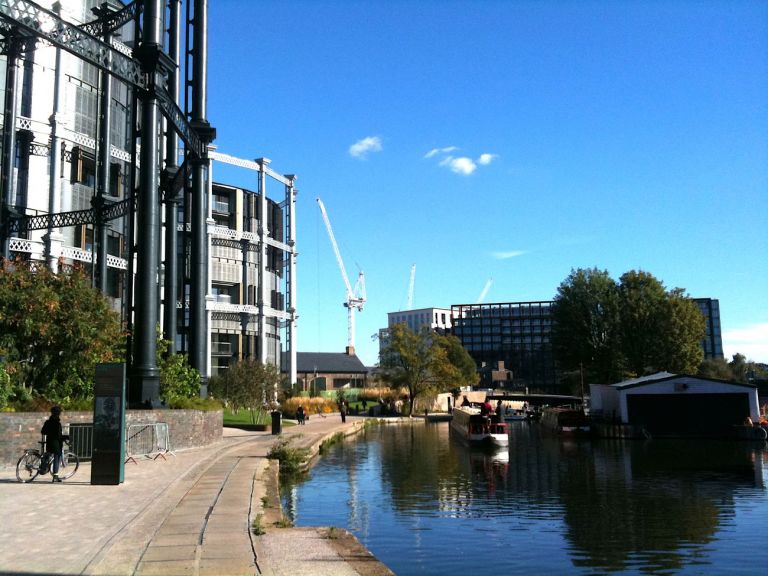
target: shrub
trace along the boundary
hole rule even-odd
[[[267,455],[267,458],[279,460],[280,466],[280,475],[289,477],[298,475],[303,473],[310,454],[309,449],[293,447],[289,446],[290,439],[281,439],[274,444]]]
[[[305,413],[309,415],[330,413],[336,410],[336,404],[335,400],[316,397],[312,398],[297,397],[293,397],[284,401],[281,405],[281,410],[285,416],[295,418],[296,410],[299,405],[303,405],[305,409]]]

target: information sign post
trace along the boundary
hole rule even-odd
[[[109,363],[97,365],[94,392],[93,442],[93,455],[91,473],[91,485],[116,485],[124,482],[125,442],[125,418],[126,372],[125,363]]]

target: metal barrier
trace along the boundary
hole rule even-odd
[[[78,456],[81,462],[92,459],[93,441],[93,423],[70,423],[68,433],[70,437],[70,450]]]
[[[132,424],[128,426],[126,442],[126,463],[130,461],[137,463],[136,457],[142,457],[155,460],[158,458],[166,459],[164,455],[169,454],[176,456],[171,449],[168,426],[168,423],[149,423],[145,424]]]

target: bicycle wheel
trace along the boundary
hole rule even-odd
[[[79,459],[77,455],[71,451],[63,455],[63,460],[60,464],[59,471],[59,478],[63,480],[70,478],[76,473],[79,467]]]
[[[41,464],[41,456],[37,450],[25,452],[20,458],[17,463],[16,470],[16,476],[19,482],[23,482],[24,483],[33,481],[39,475]]]

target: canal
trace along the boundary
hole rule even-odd
[[[297,526],[338,526],[350,530],[376,556],[400,576],[428,574],[447,576],[488,572],[494,574],[764,574],[768,568],[768,453],[765,444],[703,441],[575,441],[549,436],[535,423],[512,423],[508,450],[492,453],[466,447],[450,434],[447,423],[426,424],[419,420],[411,424],[378,426],[331,448],[314,466],[307,481],[288,487],[283,495],[283,508]]]

